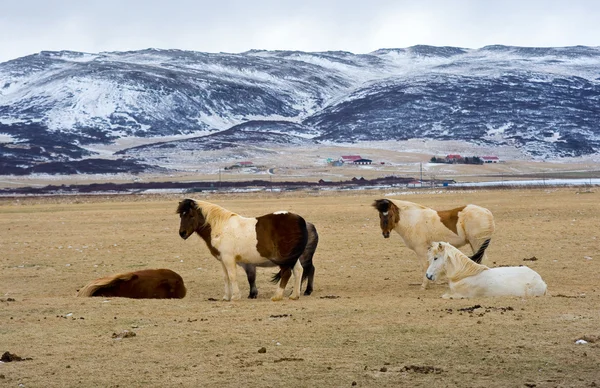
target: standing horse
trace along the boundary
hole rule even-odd
[[[314,225],[310,222],[306,222],[308,235],[308,241],[304,251],[300,257],[299,260],[303,268],[302,281],[307,280],[307,284],[304,295],[312,295],[315,270],[313,263],[313,257],[318,244],[318,234]],[[276,265],[272,262],[266,262],[261,265],[250,264],[246,263],[237,263],[245,270],[250,288],[250,292],[248,298],[254,299],[258,296],[258,291],[256,285],[256,267],[272,267]],[[281,271],[274,275],[273,280],[275,283],[279,281],[281,277]]]
[[[180,214],[180,224],[179,235],[185,240],[195,232],[203,239],[212,255],[221,262],[224,276],[224,300],[240,299],[240,292],[236,277],[236,263],[259,265],[269,263],[279,266],[281,275],[279,285],[272,300],[277,301],[282,299],[285,288],[293,272],[295,283],[290,299],[299,299],[303,268],[298,259],[305,250],[308,237],[306,222],[301,216],[285,211],[276,212],[253,218],[244,217],[212,203],[190,199],[186,199],[179,203],[176,213]]]
[[[547,286],[538,273],[531,269],[523,266],[515,267],[506,267],[492,268],[476,263],[456,248],[446,242],[433,242],[429,248],[428,253],[429,266],[426,273],[427,279],[434,280],[445,274],[449,282],[450,292],[443,295],[444,299],[501,296],[541,296],[546,294]]]
[[[180,275],[168,269],[147,269],[134,272],[116,274],[98,279],[91,282],[78,291],[77,297],[91,297],[95,296],[112,297],[143,298],[154,298],[158,299],[177,298],[183,298],[186,294],[186,289],[183,280]]]
[[[414,251],[423,264],[423,282],[421,286],[423,289],[427,288],[429,280],[424,276],[427,268],[427,251],[430,244],[435,241],[443,241],[459,247],[469,244],[473,252],[477,252],[491,236],[495,228],[494,218],[489,210],[479,206],[470,204],[465,206],[449,210],[439,211],[411,202],[392,199],[378,199],[372,205],[379,211],[380,225],[384,238],[389,238],[390,233],[393,229],[400,235],[408,248]],[[485,248],[478,254],[473,256],[480,263],[485,257]]]

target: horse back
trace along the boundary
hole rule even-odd
[[[300,216],[294,213],[283,212],[268,214],[257,218],[256,226],[255,226],[257,242],[256,248],[260,255],[271,260],[276,264],[282,267],[292,268],[304,251],[308,241],[307,222]]]
[[[495,225],[494,218],[490,210],[486,208],[477,205],[469,204],[461,211],[459,222],[464,230],[465,234],[468,238],[489,238],[495,230]]]
[[[183,298],[186,294],[186,290],[183,280],[179,274],[167,269],[148,269],[120,275],[115,277],[112,281],[97,289],[91,296],[116,297],[123,297],[140,299],[145,298],[154,298],[158,299],[175,298]]]

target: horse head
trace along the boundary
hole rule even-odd
[[[191,199],[186,199],[178,203],[179,204],[176,212],[180,215],[180,224],[179,235],[185,240],[202,226],[205,222],[204,218],[200,209],[195,201]]]
[[[427,257],[429,264],[426,274],[427,279],[434,281],[437,278],[444,274],[445,270],[446,252],[445,248],[444,243],[440,242],[434,242],[430,244],[427,253]]]
[[[378,199],[380,200],[375,200],[372,206],[379,211],[379,215],[380,221],[380,225],[382,232],[383,238],[389,238],[391,232],[394,228],[399,220],[399,211],[397,206],[390,201],[386,199]]]

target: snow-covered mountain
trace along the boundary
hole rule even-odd
[[[414,46],[406,49],[383,49],[360,55],[344,52],[253,51],[237,54],[215,54],[174,50],[150,50],[92,54],[73,52],[43,52],[0,64],[0,174],[18,174],[46,170],[43,163],[54,162],[53,166],[70,166],[64,171],[99,172],[82,160],[102,158],[103,171],[121,171],[141,162],[154,165],[183,147],[198,152],[264,144],[295,145],[319,142],[340,143],[380,140],[402,140],[416,138],[443,139],[516,146],[532,156],[552,158],[600,153],[600,47],[534,48],[491,46],[475,49],[448,47]],[[98,145],[112,143],[123,138],[157,138],[156,143],[114,153],[98,153]],[[170,143],[160,138],[187,137]],[[127,168],[122,157],[127,157]]]

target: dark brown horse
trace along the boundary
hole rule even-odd
[[[313,262],[313,257],[318,244],[319,238],[316,228],[312,223],[306,222],[308,237],[308,241],[304,251],[300,257],[299,260],[303,268],[302,281],[307,280],[307,283],[304,295],[311,295],[313,288],[315,269]],[[248,298],[253,299],[257,298],[258,292],[256,285],[256,267],[271,267],[276,265],[270,262],[262,265],[256,265],[244,263],[238,263],[245,270],[250,288],[250,292]],[[281,271],[274,275],[272,281],[277,284],[281,277]]]
[[[126,273],[122,273],[98,279],[91,282],[78,291],[77,297],[86,297],[99,296],[106,297],[149,298],[161,299],[174,298],[183,298],[186,294],[186,289],[182,277],[178,274],[168,269],[147,269],[134,272]]]
[[[212,203],[190,199],[186,199],[178,204],[177,212],[180,216],[180,225],[179,234],[184,240],[196,232],[203,240],[212,255],[221,262],[224,275],[224,300],[240,299],[240,292],[236,276],[236,264],[241,263],[260,265],[268,263],[279,266],[281,273],[279,285],[272,301],[282,300],[285,288],[293,272],[295,280],[294,287],[290,299],[299,299],[303,268],[298,259],[304,251],[308,240],[306,221],[299,215],[285,211],[280,211],[257,217],[245,217]]]

